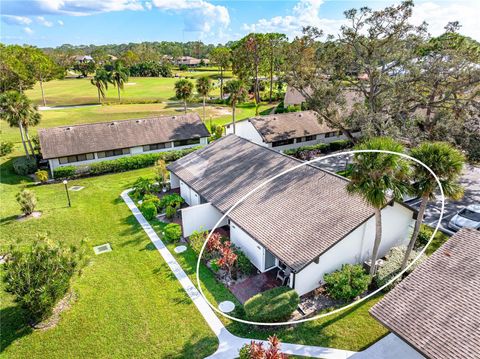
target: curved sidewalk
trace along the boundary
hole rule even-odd
[[[243,345],[250,343],[254,339],[243,338],[233,335],[228,331],[212,309],[202,296],[189,278],[142,214],[128,194],[132,189],[128,189],[122,192],[121,196],[139,223],[168,265],[203,317],[218,339],[219,343],[217,351],[207,358],[214,359],[229,359],[238,357],[238,352]],[[329,359],[345,359],[351,357],[355,352],[337,349],[288,343],[282,343],[281,348],[282,352],[293,355]],[[255,339],[256,343],[261,341]]]

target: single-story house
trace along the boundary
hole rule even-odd
[[[94,59],[89,55],[76,55],[71,58],[75,61],[75,62],[80,63],[94,62]]]
[[[289,85],[287,88],[284,98],[284,107],[292,106],[296,106],[306,102],[305,96],[299,91],[295,88]],[[356,103],[362,102],[364,99],[363,95],[355,91],[345,89],[344,94],[346,103],[345,107],[346,111],[351,111],[353,107]],[[306,92],[309,96],[313,91],[307,87]]]
[[[431,256],[391,291],[378,303],[370,309],[370,314],[394,334],[397,338],[417,351],[419,356],[412,355],[401,359],[420,358],[450,359],[455,358],[480,358],[480,231],[472,229],[462,229],[454,235]]]
[[[325,122],[320,123],[315,111],[302,111],[300,112],[295,112],[253,117],[236,123],[235,128],[235,134],[260,145],[280,151],[293,148],[321,143],[327,143],[346,138],[341,131],[329,127]],[[225,126],[226,130],[226,134],[233,134],[233,124],[229,124]],[[353,134],[358,137],[361,131],[358,131]]]
[[[200,59],[189,56],[183,56],[175,60],[175,65],[179,66],[181,65],[185,65],[189,67],[196,67],[201,65],[202,63],[206,65],[210,63],[208,59]]]
[[[360,196],[348,194],[346,188],[348,181],[344,178],[311,165],[305,165],[274,180],[261,188],[235,208],[219,226],[229,226],[231,241],[243,250],[258,271],[265,272],[279,267],[288,274],[287,284],[301,295],[316,289],[323,280],[324,274],[339,269],[344,263],[361,263],[370,258],[375,234],[374,210]],[[285,170],[298,166],[303,162],[234,135],[228,135],[174,162],[169,165],[171,188],[180,188],[180,194],[190,206],[182,210],[183,237],[188,237],[193,231],[203,229],[210,230],[233,205],[245,195],[268,179]],[[407,244],[417,212],[402,204],[393,201],[382,210],[384,234],[378,255],[383,256],[391,247]]]
[[[69,165],[81,166],[104,160],[145,153],[151,153],[202,145],[206,145],[210,134],[197,113],[191,113],[182,115],[115,121],[40,129],[38,133],[43,159],[48,160],[51,172],[57,167]]]

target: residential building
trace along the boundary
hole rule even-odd
[[[371,315],[394,334],[397,340],[415,349],[418,355],[403,356],[402,359],[422,358],[443,359],[461,358],[466,359],[480,358],[480,231],[472,229],[462,229],[454,235],[431,256],[427,261],[423,263],[370,310]]]
[[[248,140],[266,147],[272,148],[278,151],[321,143],[327,143],[346,138],[340,130],[330,128],[325,122],[320,123],[318,117],[314,111],[302,111],[300,112],[294,112],[254,117],[236,123],[235,128],[235,134]],[[227,134],[233,134],[233,124],[225,125]],[[361,131],[355,131],[354,135],[359,136]]]
[[[38,132],[42,156],[49,162],[51,171],[60,166],[72,165],[81,166],[104,160],[145,153],[151,153],[202,145],[208,144],[209,132],[196,112],[184,115],[168,116],[161,117],[115,121],[40,129]]]
[[[228,226],[231,241],[243,250],[254,266],[262,272],[279,268],[289,275],[287,284],[302,295],[314,290],[322,283],[324,274],[338,269],[345,263],[361,263],[370,258],[375,236],[375,226],[374,209],[359,196],[349,194],[346,188],[348,181],[344,178],[311,165],[300,166],[303,162],[234,135],[228,135],[168,165],[172,189],[178,188],[189,207],[181,209],[183,236],[188,237],[193,231],[203,229],[210,230],[219,222],[218,226]],[[382,209],[383,237],[379,252],[380,257],[387,253],[391,247],[407,244],[415,221],[416,212],[402,203],[392,202]],[[238,201],[267,180],[289,169],[293,170],[260,187],[249,197],[228,212]],[[224,214],[228,215],[222,220]]]
[[[202,63],[206,65],[210,63],[208,59],[200,59],[189,56],[183,56],[175,60],[174,64],[178,66],[183,65],[185,65],[189,67],[196,67],[201,66]]]

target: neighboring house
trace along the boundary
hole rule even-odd
[[[415,349],[419,354],[401,358],[406,359],[423,357],[439,359],[468,358],[480,358],[480,232],[472,229],[462,229],[453,236],[432,255],[427,261],[423,263],[391,291],[378,303],[370,309],[370,313],[396,336],[398,341],[402,341]]]
[[[254,117],[236,123],[236,135],[266,147],[281,151],[292,148],[321,143],[327,143],[341,139],[346,139],[342,132],[331,128],[324,122],[320,125],[317,115],[312,111],[295,112]],[[226,127],[226,134],[233,134],[233,125],[229,123]],[[355,132],[354,135],[359,136],[361,132]]]
[[[76,55],[72,57],[75,62],[81,63],[94,62],[94,60],[91,56],[87,55]]]
[[[291,86],[287,86],[287,89],[284,98],[284,107],[300,105],[306,102],[304,95],[299,91]],[[346,103],[345,108],[346,111],[351,111],[354,105],[364,100],[364,96],[355,91],[349,90],[344,90],[344,94]],[[310,95],[312,91],[309,87],[306,91],[307,94]]]
[[[169,116],[154,118],[126,120],[57,127],[39,130],[38,132],[42,156],[49,161],[51,171],[60,166],[73,165],[80,166],[103,160],[144,153],[151,153],[208,144],[209,132],[196,112],[185,115]]]
[[[189,67],[197,67],[201,65],[202,63],[206,65],[210,63],[208,59],[200,59],[188,56],[183,56],[175,60],[175,65],[179,66],[181,65],[185,65]]]
[[[262,273],[280,266],[289,274],[288,285],[302,295],[317,288],[323,280],[324,274],[340,268],[343,263],[361,263],[370,258],[375,234],[374,209],[368,205],[358,196],[348,194],[346,188],[348,181],[344,178],[307,164],[274,180],[261,188],[237,207],[219,225],[229,227],[231,241],[243,250],[255,267]],[[211,229],[232,206],[245,195],[268,179],[288,169],[299,166],[302,162],[234,135],[228,135],[168,165],[171,175],[171,188],[180,188],[180,194],[190,206],[182,210],[183,236],[188,237],[194,230]],[[415,211],[399,203],[392,202],[382,210],[384,230],[379,256],[386,254],[391,247],[407,244],[414,223]]]

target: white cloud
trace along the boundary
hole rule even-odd
[[[225,6],[217,5],[213,5],[212,3],[202,0],[194,0],[190,1],[186,0],[153,0],[153,5],[160,10],[165,11],[172,11],[183,14],[184,18],[185,31],[191,31],[210,32],[218,25],[221,29],[226,29],[230,22],[230,18],[228,10]]]
[[[7,1],[2,3],[2,10],[5,14],[16,15],[50,15],[57,14],[77,16],[82,16],[99,13],[108,12],[128,10],[142,10],[143,6],[140,0],[59,0],[31,0],[26,7],[24,1]]]
[[[476,0],[471,1],[445,2],[424,2],[416,4],[413,11],[412,19],[412,23],[419,25],[425,20],[429,25],[428,29],[433,36],[437,36],[443,33],[445,25],[449,22],[455,21],[459,21],[462,26],[459,31],[460,33],[471,37],[477,40],[480,40],[480,28],[478,24],[478,20],[480,13],[480,1]]]
[[[47,20],[42,16],[37,16],[36,18],[38,23],[39,23],[44,26],[48,27],[52,27],[53,25],[53,23],[52,22]]]
[[[314,26],[323,30],[327,34],[336,34],[338,31],[341,25],[345,23],[345,20],[329,19],[320,17],[320,8],[324,1],[322,0],[301,0],[295,4],[291,11],[292,15],[281,16],[277,16],[269,19],[263,18],[252,24],[244,24],[243,29],[249,32],[279,32],[284,33],[291,38],[301,34],[302,28],[306,26]]]
[[[7,24],[10,25],[17,25],[21,26],[28,25],[33,21],[30,18],[22,16],[7,15],[3,15],[2,17],[2,21]]]
[[[152,3],[150,2],[146,2],[144,5],[146,9],[151,10],[152,8]]]
[[[58,20],[57,22],[59,26],[64,26],[64,22],[62,20]]]
[[[34,31],[29,27],[24,27],[24,32],[30,35],[34,33]]]

